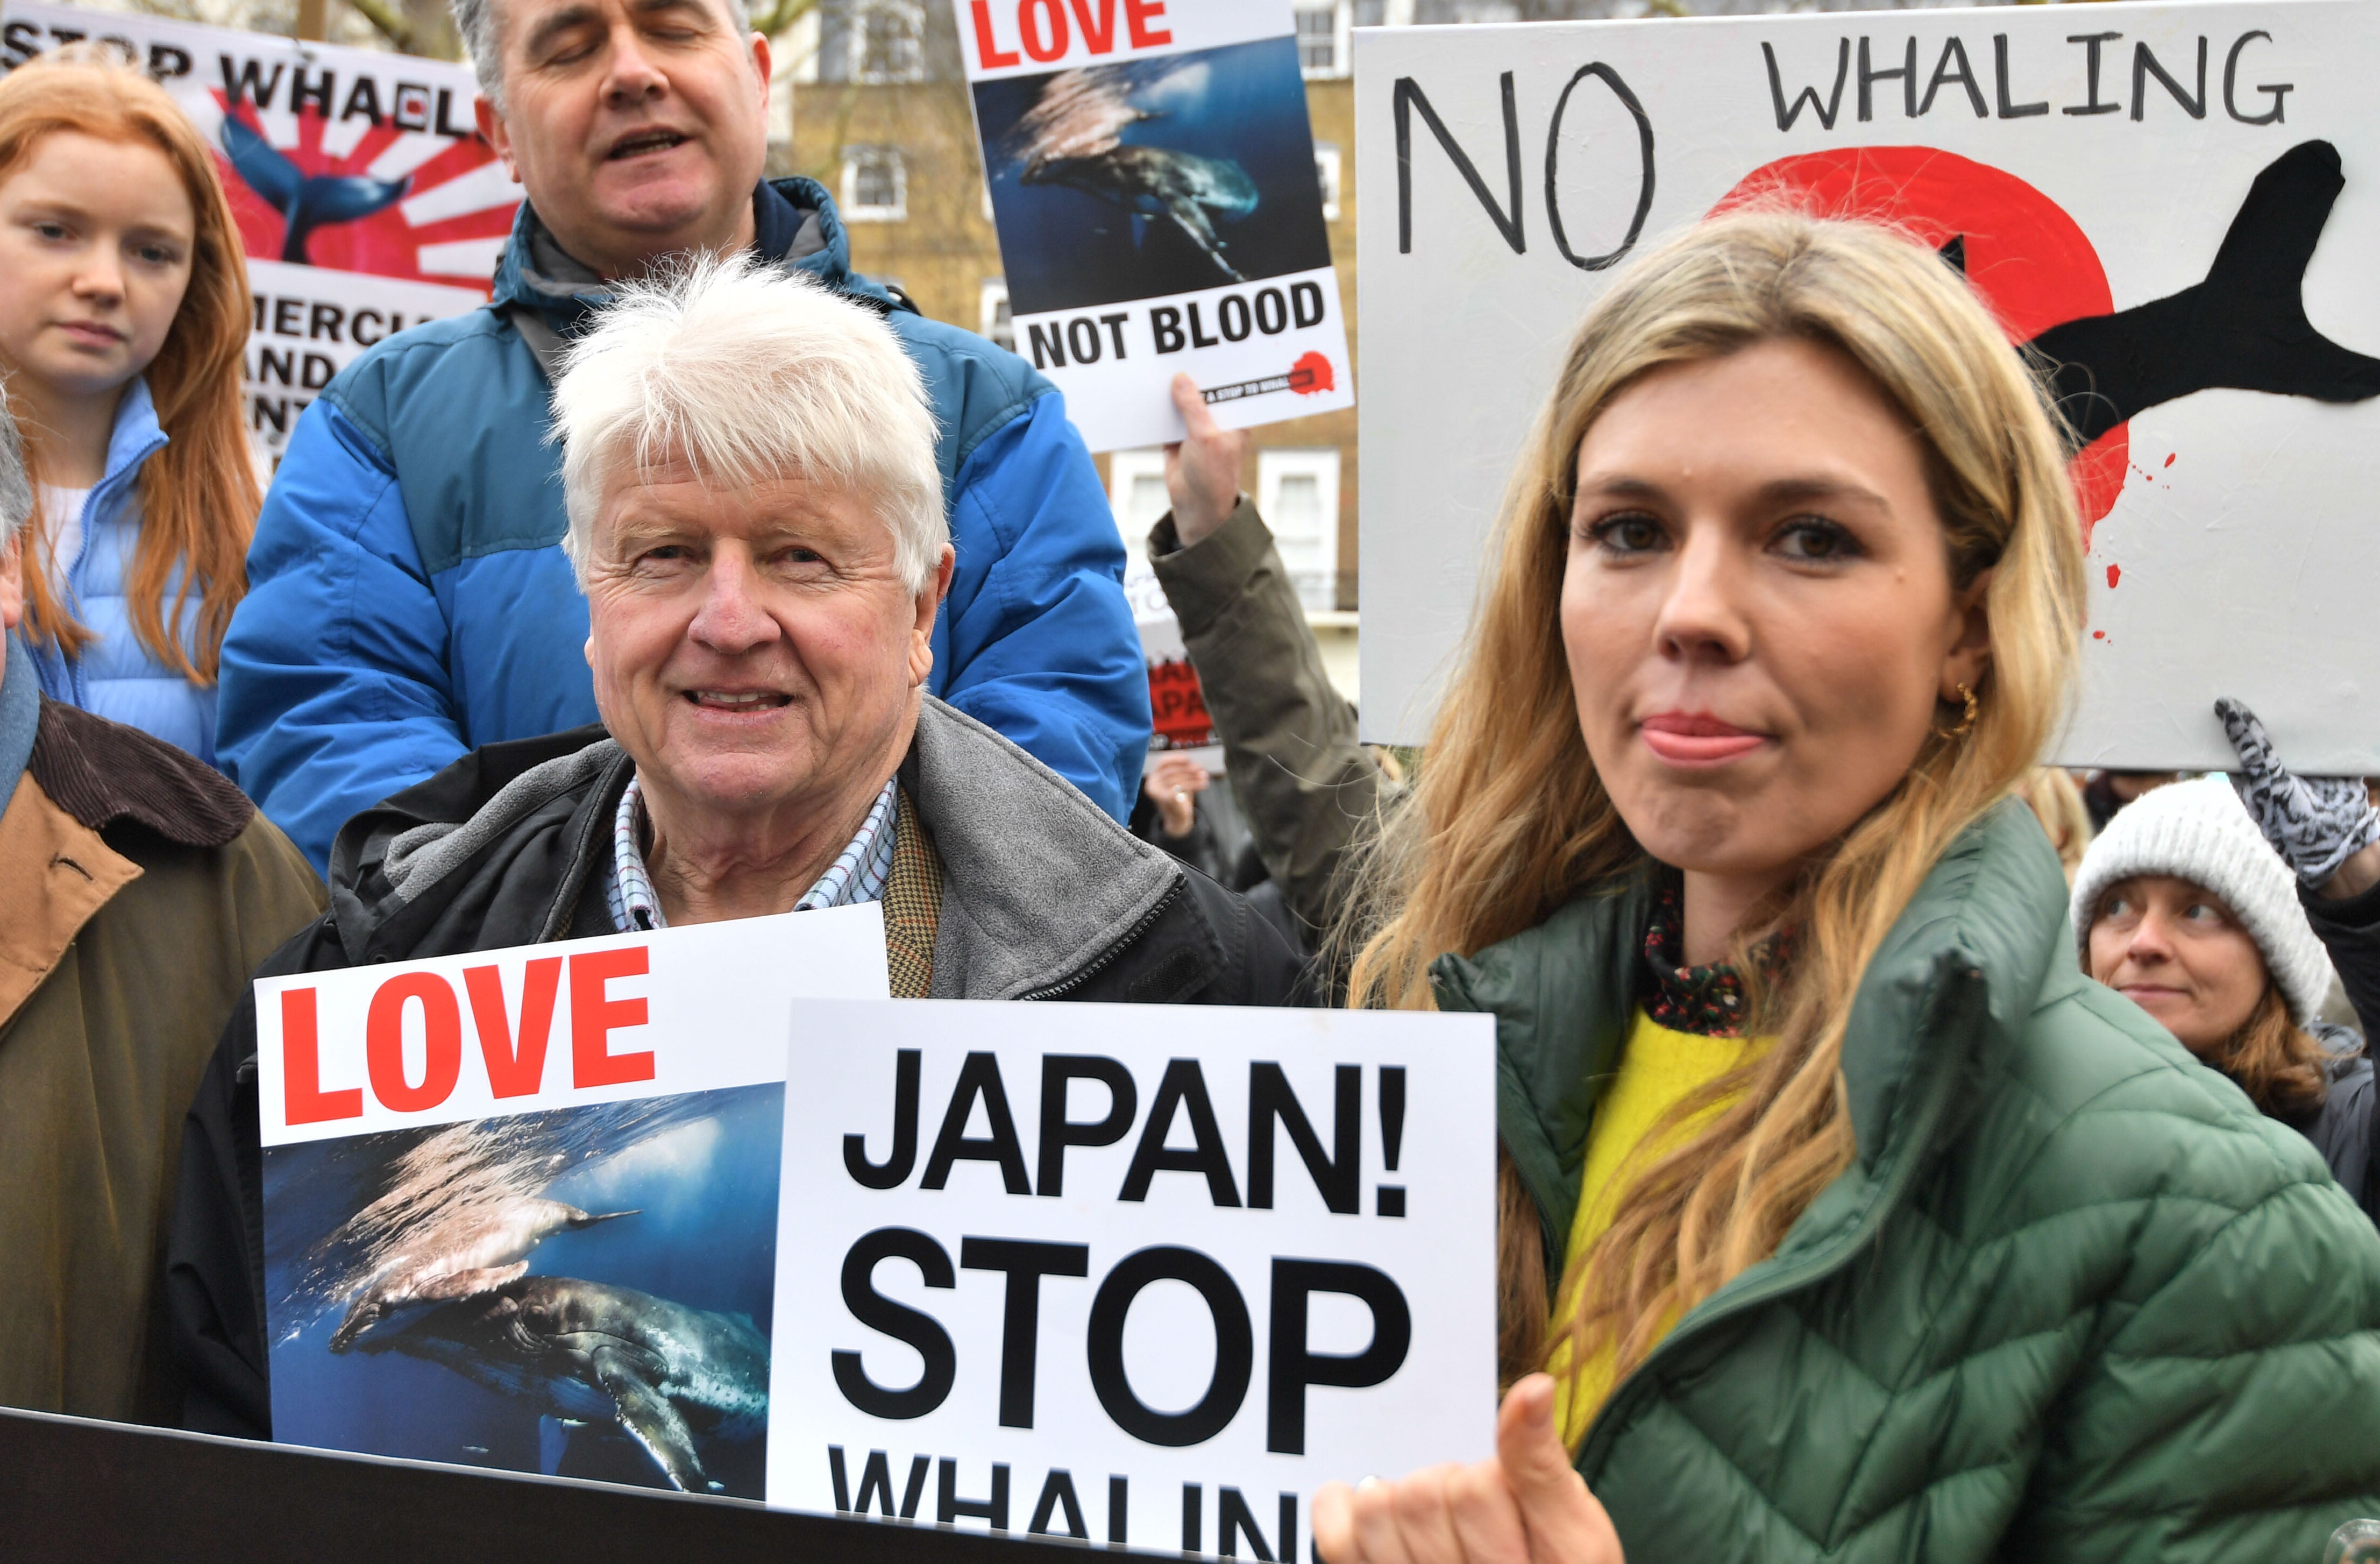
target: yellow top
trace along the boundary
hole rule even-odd
[[[1765,1042],[1682,1032],[1659,1025],[1640,1008],[1624,1046],[1617,1073],[1598,1100],[1589,1132],[1579,1203],[1564,1252],[1564,1274],[1611,1225],[1622,1190],[1614,1183],[1625,1165],[1631,1181],[1663,1155],[1685,1142],[1728,1105],[1721,1103],[1671,1129],[1654,1145],[1645,1142],[1656,1124],[1687,1096],[1742,1064]],[[1569,1350],[1567,1343],[1559,1344],[1548,1365],[1557,1377],[1556,1418],[1566,1442],[1575,1447],[1611,1388],[1614,1352],[1606,1346],[1572,1377],[1567,1374]],[[1556,1328],[1576,1310],[1576,1288],[1564,1289],[1554,1316]]]

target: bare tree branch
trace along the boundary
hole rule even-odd
[[[818,6],[819,0],[771,0],[767,10],[754,14],[752,24],[755,31],[771,39],[778,37]]]
[[[384,0],[346,0],[349,6],[373,27],[400,53],[414,53],[414,30],[402,15]]]

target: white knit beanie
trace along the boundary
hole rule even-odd
[[[2302,912],[2294,874],[2263,836],[2225,776],[2214,776],[2156,788],[2122,809],[2085,851],[2072,887],[2071,911],[2076,935],[2087,970],[2089,928],[2103,896],[2117,883],[2139,875],[2171,876],[2201,886],[2220,899],[2255,943],[2295,1021],[2302,1027],[2315,1016],[2326,995],[2332,973],[2327,953]]]

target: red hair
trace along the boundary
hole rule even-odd
[[[139,477],[143,522],[127,593],[136,636],[146,650],[198,684],[212,683],[233,609],[246,592],[245,556],[262,495],[244,421],[243,373],[251,309],[241,239],[206,141],[163,88],[112,54],[77,44],[20,66],[0,82],[0,182],[16,173],[45,135],[69,130],[113,142],[154,146],[180,177],[195,217],[195,244],[188,287],[160,351],[145,372],[158,420],[170,443],[149,460]],[[28,633],[76,655],[92,636],[52,597],[45,569],[27,568]],[[200,601],[195,648],[186,649],[172,630],[194,593]],[[169,614],[163,600],[176,564],[184,567]],[[41,455],[29,440],[28,467],[38,483]]]

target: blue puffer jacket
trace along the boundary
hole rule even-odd
[[[216,762],[217,691],[193,684],[182,672],[158,660],[138,639],[126,595],[140,534],[140,471],[151,457],[167,444],[144,380],[135,378],[120,398],[102,479],[86,499],[82,519],[82,544],[66,575],[72,600],[67,609],[95,636],[76,658],[68,658],[54,644],[31,648],[42,690],[50,698],[140,729],[212,764]],[[183,645],[195,658],[200,601],[195,593],[185,602],[176,629]],[[178,566],[164,584],[161,609],[170,611],[182,577]]]
[[[349,365],[302,418],[268,496],[249,560],[250,586],[224,648],[220,750],[227,771],[321,868],[342,822],[484,743],[536,736],[594,721],[586,603],[557,544],[566,530],[556,449],[544,444],[549,385],[505,309],[523,303],[566,338],[604,299],[599,285],[554,280],[556,252],[525,202],[488,308],[396,335]],[[892,308],[886,319],[921,369],[933,401],[957,568],[934,633],[930,691],[1011,738],[1121,820],[1135,787],[1150,726],[1144,666],[1121,581],[1124,555],[1100,483],[1054,388],[1015,356],[965,331]],[[755,191],[760,253],[885,309],[891,296],[849,270],[847,238],[829,196],[815,181],[787,178]]]

